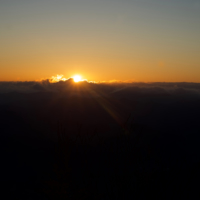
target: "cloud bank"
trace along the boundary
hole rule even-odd
[[[176,82],[173,83],[169,82],[155,82],[151,83],[137,82],[115,82],[117,81],[109,82],[102,82],[98,83],[90,82],[84,80],[78,83],[74,83],[73,78],[63,79],[61,75],[60,78],[54,76],[52,79],[48,79],[40,81],[22,82],[0,82],[0,94],[13,92],[18,93],[25,93],[48,92],[56,92],[54,93],[63,92],[70,92],[68,91],[74,92],[78,90],[81,91],[90,90],[106,94],[112,94],[116,95],[119,94],[123,95],[134,94],[138,94],[142,95],[147,94],[158,95],[156,94],[169,95],[193,95],[200,96],[200,83]]]

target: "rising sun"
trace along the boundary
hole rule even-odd
[[[81,81],[81,76],[80,75],[76,75],[73,77],[74,81],[74,82],[78,82]]]

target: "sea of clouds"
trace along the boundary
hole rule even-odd
[[[135,82],[130,83],[122,82],[101,82],[97,83],[82,81],[78,83],[74,83],[73,79],[71,78],[63,81],[53,82],[49,79],[44,80],[40,81],[20,82],[0,82],[0,94],[11,93],[24,93],[53,92],[57,93],[58,92],[67,92],[72,91],[77,92],[77,88],[79,88],[79,91],[84,91],[89,90],[96,91],[100,91],[107,94],[112,94],[119,93],[124,96],[134,94],[132,93],[139,94],[152,94],[159,95],[157,94],[166,95],[185,95],[200,96],[200,83],[176,82],[151,82],[153,83]]]

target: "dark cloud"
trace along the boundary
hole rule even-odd
[[[53,121],[52,124],[60,120],[64,122],[66,118],[71,124],[69,126],[77,122],[84,123],[94,129],[95,123],[99,125],[104,123],[106,127],[113,123],[122,124],[131,113],[132,117],[139,123],[144,123],[154,128],[162,129],[163,126],[167,126],[168,120],[172,124],[174,129],[180,128],[184,131],[184,126],[180,125],[182,119],[184,122],[193,120],[193,123],[197,118],[197,112],[199,108],[200,92],[200,83],[141,83],[126,83],[122,82],[102,83],[93,83],[85,81],[74,83],[73,79],[71,78],[65,81],[60,81],[52,83],[49,79],[38,82],[0,82],[0,110],[8,108],[19,113],[27,113],[28,117],[36,115],[44,117],[43,121]],[[177,122],[175,118],[179,119]],[[32,112],[35,114],[30,114]]]
[[[47,170],[51,171],[52,158],[55,154],[55,146],[58,139],[58,134],[70,135],[73,139],[79,134],[83,136],[91,135],[95,135],[92,140],[92,146],[95,148],[87,152],[94,164],[100,157],[103,161],[107,153],[99,155],[98,143],[102,137],[116,141],[115,138],[118,133],[126,133],[130,130],[131,149],[135,143],[139,146],[137,151],[141,173],[146,170],[152,171],[161,167],[170,168],[200,161],[199,153],[200,149],[199,143],[200,139],[199,112],[200,114],[200,84],[196,83],[121,83],[117,82],[107,83],[92,83],[85,81],[78,83],[74,83],[72,79],[52,83],[49,79],[38,82],[0,82],[0,122],[1,146],[4,158],[2,163],[6,164],[3,169],[4,175],[2,180],[12,179],[15,176],[17,180],[22,180],[26,181],[27,176],[26,171],[28,168],[30,174],[36,177],[34,173],[41,173],[42,178],[45,172],[48,178],[50,173]],[[71,159],[73,173],[75,177],[80,170],[81,162],[77,161],[83,158],[81,146],[73,151]],[[112,163],[109,174],[116,166],[113,156],[108,155],[107,160],[111,160]],[[121,170],[131,172],[135,165],[134,163]],[[99,172],[99,165],[91,165],[90,171],[94,169]],[[30,162],[29,167],[24,164],[24,169],[21,164]],[[148,158],[149,151],[153,152],[152,157]],[[39,166],[45,169],[38,172]],[[109,166],[106,160],[105,169]],[[110,147],[105,143],[104,148]],[[159,164],[155,160],[159,157]],[[139,139],[136,138],[139,133]],[[20,174],[17,178],[16,174]]]
[[[49,79],[38,82],[0,82],[0,94],[5,93],[14,92],[25,93],[46,92],[59,92],[76,91],[77,87],[82,91],[89,89],[92,89],[96,91],[100,90],[105,93],[109,94],[120,93],[126,94],[128,95],[132,93],[143,94],[155,94],[178,95],[200,95],[200,83],[164,83],[160,82],[152,83],[126,83],[122,82],[102,83],[93,83],[85,81],[78,83],[74,83],[72,77],[69,80],[52,83]]]

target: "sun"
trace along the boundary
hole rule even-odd
[[[74,81],[74,82],[78,82],[81,81],[81,76],[80,75],[76,75],[73,77]]]

